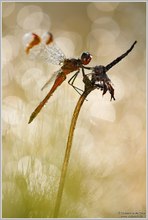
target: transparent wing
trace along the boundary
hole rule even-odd
[[[53,43],[49,45],[45,45],[41,43],[41,44],[36,46],[30,50],[29,54],[29,58],[33,60],[42,60],[44,62],[51,64],[57,65],[61,65],[64,61],[66,58],[64,54],[61,50],[57,45]]]
[[[43,51],[42,53],[43,49],[43,45],[41,44],[39,45],[38,45],[32,48],[29,53],[28,55],[31,60],[41,60],[42,55]]]
[[[63,52],[62,51],[56,44],[52,43],[48,45],[45,45],[40,54],[40,55],[45,62],[54,64],[55,65],[61,65],[64,61],[66,58]]]
[[[66,58],[64,54],[60,48],[55,44],[53,42],[53,35],[49,32],[47,32],[43,34],[41,38],[36,34],[34,33],[26,33],[23,38],[23,40],[25,48],[26,53],[28,54],[30,59],[41,59],[45,62],[54,64],[55,65],[59,65],[63,63]]]
[[[54,80],[58,77],[56,76],[62,71],[60,70],[57,71],[53,73],[53,74],[46,83],[45,83],[41,89],[42,92],[49,84],[50,84],[54,81],[56,81]]]

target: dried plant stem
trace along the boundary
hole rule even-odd
[[[74,131],[78,117],[79,113],[83,103],[87,96],[91,91],[92,90],[88,89],[83,92],[83,93],[80,97],[78,101],[73,114],[71,123],[69,133],[66,149],[65,154],[64,160],[62,168],[60,180],[59,185],[56,201],[54,212],[54,218],[57,218],[58,216],[59,211],[61,203],[63,191],[65,180],[66,175],[68,166],[72,144],[73,139]]]

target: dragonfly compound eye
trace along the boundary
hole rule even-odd
[[[87,52],[83,52],[85,53],[82,53],[81,58],[82,64],[86,65],[91,61],[92,57],[93,56],[89,53]]]
[[[23,38],[23,42],[25,46],[26,53],[28,54],[31,48],[35,47],[34,46],[39,44],[41,40],[39,36],[37,34],[33,33],[26,33]]]
[[[51,43],[52,41],[53,43],[53,35],[49,32],[45,32],[42,36],[42,42],[47,45]]]

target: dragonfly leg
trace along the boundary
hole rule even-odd
[[[93,70],[94,67],[87,67],[83,66],[82,69]]]
[[[80,71],[79,70],[69,79],[68,84],[72,86],[77,92],[77,93],[81,95],[81,93],[79,91],[83,92],[83,90],[73,85],[75,80],[78,75],[78,74]]]

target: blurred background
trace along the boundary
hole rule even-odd
[[[96,218],[145,217],[146,201],[146,61],[145,57],[146,51],[146,3],[118,3],[114,2],[110,3],[93,2],[57,3],[52,2],[44,3],[27,3],[2,2],[2,9],[2,141],[3,145],[2,154],[2,211],[3,217],[23,218],[48,218],[52,216],[65,149],[72,114],[79,96],[68,84],[66,80],[57,90],[44,108],[31,124],[27,123],[32,112],[49,91],[50,86],[41,92],[41,88],[50,77],[54,71],[58,70],[59,66],[50,65],[39,60],[30,60],[25,52],[22,39],[25,33],[34,32],[40,35],[47,31],[52,31],[56,43],[68,58],[74,57],[78,59],[83,51],[88,51],[94,56],[89,66],[106,65],[130,48],[134,40],[138,41],[133,50],[128,56],[107,73],[114,85],[116,101],[110,102],[110,95],[108,94],[102,97],[102,93],[98,90],[92,92],[88,97],[81,110],[75,132],[70,160],[59,217]],[[80,73],[75,84],[83,89],[82,77]],[[68,80],[72,75],[71,74],[67,76]]]

